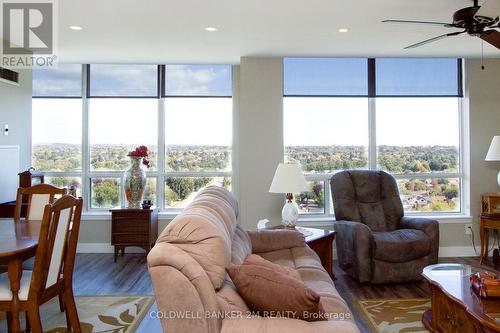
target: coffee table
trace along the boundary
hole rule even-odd
[[[459,264],[436,264],[424,268],[423,273],[424,278],[428,281],[431,291],[431,309],[424,313],[422,321],[425,327],[431,332],[458,332],[462,333],[473,332],[500,332],[500,298],[482,298],[471,288],[471,284],[469,278],[470,274],[477,271],[470,266]]]

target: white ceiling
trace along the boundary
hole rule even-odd
[[[450,22],[454,11],[473,4],[465,0],[252,0],[134,0],[59,0],[59,59],[64,62],[113,63],[238,63],[241,56],[354,56],[371,57],[392,56],[431,56],[479,57],[481,53],[481,40],[467,35],[453,37],[410,50],[403,50],[404,46],[438,35],[459,30],[436,26],[389,24],[380,23],[384,19],[412,19]],[[500,51],[484,42],[484,54],[488,57],[500,57]],[[71,25],[83,26],[84,30],[76,32],[67,28]],[[208,26],[215,26],[219,31],[210,33],[203,29]],[[340,27],[347,27],[352,30],[347,33],[336,32]]]

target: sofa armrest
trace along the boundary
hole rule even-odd
[[[259,253],[272,251],[276,250],[285,249],[296,247],[301,247],[306,246],[305,239],[304,235],[298,231],[294,230],[265,230],[251,231],[247,231],[251,241],[252,245],[252,251],[255,253]]]
[[[431,244],[431,255],[430,262],[437,263],[438,258],[439,244],[439,224],[437,220],[432,219],[428,218],[416,217],[408,217],[404,216],[400,221],[399,228],[414,229],[419,230],[425,233],[429,237]]]
[[[309,322],[301,320],[280,317],[282,318],[259,317],[249,318],[242,317],[244,318],[230,319],[225,319],[223,320],[221,333],[254,333],[269,332],[306,333],[327,333],[332,332],[355,333],[361,332],[352,320],[334,320]]]
[[[153,247],[147,256],[148,270],[150,274],[159,313],[156,318],[160,320],[164,332],[189,332],[196,333],[219,332],[221,327],[221,321],[214,317],[210,318],[205,316],[206,312],[218,311],[219,308],[213,285],[205,271],[192,256],[174,245],[160,242]],[[172,312],[193,314],[188,318],[181,315],[161,316]]]
[[[370,228],[365,224],[358,222],[341,220],[334,223],[334,228],[337,233],[336,241],[338,257],[341,268],[349,272],[361,282],[366,282],[371,279],[372,265],[372,249],[373,237]]]

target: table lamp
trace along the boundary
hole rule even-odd
[[[485,160],[488,161],[500,161],[500,136],[494,136],[492,140],[487,154]],[[497,180],[500,187],[500,171],[497,178]]]
[[[307,191],[308,189],[306,181],[299,164],[291,163],[280,163],[277,168],[269,190],[272,193],[286,193],[287,200],[282,210],[282,222],[287,228],[294,229],[298,218],[298,209],[297,205],[293,200],[293,193]]]

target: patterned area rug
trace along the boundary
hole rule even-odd
[[[365,318],[365,322],[370,326],[372,332],[384,333],[411,332],[428,332],[423,326],[421,321],[423,313],[431,307],[430,299],[422,298],[417,299],[384,299],[358,300],[356,301],[361,313]]]
[[[82,296],[75,299],[83,333],[101,332],[124,333],[134,333],[154,301],[153,296]],[[67,333],[65,314],[60,312],[57,297],[42,306],[40,310],[42,323],[44,332],[57,333]],[[5,313],[0,313],[0,332],[7,332],[7,327]],[[24,327],[24,314],[22,314],[22,327]]]

